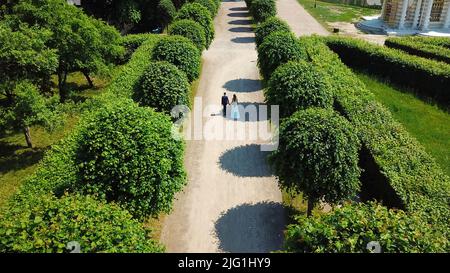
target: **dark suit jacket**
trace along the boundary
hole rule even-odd
[[[228,97],[224,95],[223,97],[222,95],[221,103],[222,105],[226,105],[229,104],[229,98]]]

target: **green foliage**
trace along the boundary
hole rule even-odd
[[[211,18],[214,18],[216,15],[218,10],[218,6],[215,0],[189,0],[189,2],[193,3],[197,3],[202,5],[203,6],[207,8],[211,15]]]
[[[161,23],[165,26],[166,26],[175,18],[176,14],[176,9],[172,1],[170,0],[159,0],[158,9],[158,14],[160,18]]]
[[[96,194],[109,201],[117,201],[137,217],[143,217],[169,211],[175,193],[181,189],[185,183],[185,175],[183,165],[183,142],[172,138],[172,124],[168,116],[154,111],[150,108],[138,107],[133,103],[118,101],[110,105],[104,105],[103,109],[93,113],[84,119],[79,134],[76,164],[79,168],[79,180],[73,187],[84,192]]]
[[[184,37],[174,35],[176,36],[166,36],[161,38],[156,44],[153,51],[152,59],[158,61],[166,61],[173,64],[186,74],[190,82],[198,78],[200,73],[200,68],[201,56],[199,51],[192,42],[188,39]]]
[[[155,62],[150,64],[150,65],[143,74],[138,87],[135,92],[134,98],[140,105],[152,107],[159,111],[169,114],[173,107],[177,105],[184,105],[189,106],[189,94],[190,90],[188,81],[185,74],[179,70],[176,66],[166,62]]]
[[[292,33],[288,32],[280,31],[282,32],[274,32],[265,38],[264,39],[262,44],[258,48],[258,65],[265,80],[268,80],[275,69],[282,64],[286,63],[291,60],[297,60],[302,58],[302,49],[296,37]]]
[[[415,55],[417,56],[444,62],[450,64],[450,48],[446,48],[442,46],[425,43],[421,42],[413,37],[404,37],[400,38],[388,38],[385,42],[385,46],[401,50],[409,54]]]
[[[263,22],[266,20],[270,17],[276,16],[276,5],[275,0],[252,0],[249,9],[250,12],[256,22]]]
[[[287,117],[298,110],[316,106],[314,107],[332,108],[333,104],[333,96],[331,86],[328,80],[327,75],[318,69],[313,65],[304,61],[292,61],[278,67],[272,75],[265,90],[266,101],[271,105],[280,105],[280,117]]]
[[[380,244],[382,253],[413,253],[446,252],[447,239],[435,234],[433,228],[416,215],[389,209],[371,202],[367,204],[353,204],[334,209],[331,213],[313,217],[298,217],[296,224],[289,225],[286,234],[286,249],[291,252],[340,253],[359,253],[368,252],[367,243],[374,241]]]
[[[358,164],[358,154],[360,143],[353,127],[346,119],[340,116],[332,110],[317,108],[310,108],[298,111],[288,118],[282,121],[280,126],[278,150],[273,153],[270,159],[282,188],[296,192],[302,192],[309,200],[315,203],[322,199],[326,202],[333,204],[350,199],[355,196],[360,187],[359,177],[360,171]]]
[[[270,35],[271,33],[281,31],[290,32],[291,30],[289,26],[286,22],[282,20],[277,17],[271,17],[269,18],[263,22],[257,25],[255,29],[255,40],[257,47],[262,43],[265,38],[266,37]]]
[[[410,38],[411,39],[418,43],[433,45],[448,48],[446,49],[450,49],[450,38],[446,37],[431,37],[419,36],[415,36]]]
[[[182,7],[178,12],[176,19],[177,20],[185,19],[189,19],[199,23],[204,29],[206,40],[206,48],[208,48],[214,38],[214,28],[211,15],[208,10],[208,9],[198,3],[189,3],[182,6]]]
[[[39,195],[31,198],[24,203],[10,204],[0,221],[0,252],[53,252],[70,252],[66,247],[69,242],[75,241],[80,244],[80,251],[85,253],[100,252],[162,252],[164,248],[149,238],[149,230],[144,229],[141,223],[133,219],[129,213],[114,204],[108,204],[98,201],[91,197],[78,195],[70,196],[66,195],[59,199],[49,195]]]
[[[187,38],[192,41],[195,46],[201,51],[206,47],[206,39],[205,32],[202,26],[198,23],[192,20],[182,19],[184,20],[179,20],[175,22],[169,26],[169,35],[179,35]]]
[[[128,34],[130,35],[122,36],[120,40],[120,44],[125,48],[125,52],[122,58],[119,62],[121,63],[125,63],[129,61],[132,55],[142,44],[148,40],[156,36],[153,34]]]
[[[450,86],[450,65],[445,63],[430,60],[408,54],[396,49],[392,49],[372,44],[361,40],[339,37],[331,37],[326,39],[327,45],[340,56],[344,63],[352,67],[365,70],[388,79],[393,83],[401,85],[410,88],[423,96],[431,98],[445,107],[449,107],[450,103],[450,94],[447,87]]]

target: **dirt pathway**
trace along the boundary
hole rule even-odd
[[[234,121],[222,117],[220,113],[220,97],[226,91],[231,100],[232,94],[237,94],[241,105],[258,105],[264,102],[257,66],[257,56],[254,43],[254,35],[244,1],[224,1],[215,20],[216,37],[209,50],[203,53],[203,69],[197,94],[202,99],[195,102],[194,111],[199,108],[204,110],[203,116],[200,120],[206,128],[226,126],[245,126],[245,140],[188,140],[185,162],[188,173],[188,184],[183,192],[177,196],[173,212],[166,218],[161,236],[161,240],[168,252],[267,252],[281,249],[286,216],[281,203],[281,193],[277,186],[275,178],[271,173],[266,161],[267,152],[260,152],[259,140],[251,140],[248,133],[257,131],[254,126],[267,124],[267,120],[257,121],[249,117],[244,121]],[[216,106],[206,107],[212,103]]]
[[[286,21],[290,26],[295,34],[299,36],[302,35],[310,35],[314,34],[323,35],[329,35],[329,32],[311,15],[295,0],[277,0],[277,16]]]

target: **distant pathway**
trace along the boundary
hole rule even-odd
[[[281,204],[282,198],[274,176],[271,173],[266,161],[267,152],[261,152],[257,140],[195,140],[187,141],[185,163],[188,174],[188,184],[182,193],[178,194],[172,213],[166,217],[161,236],[161,240],[168,252],[268,252],[280,249],[283,242],[283,233],[286,217],[284,209]],[[221,126],[225,123],[246,125],[248,129],[253,125],[267,123],[267,120],[259,121],[254,120],[242,121],[225,120],[220,114],[220,107],[204,108],[210,104],[218,105],[222,94],[226,90],[230,98],[236,93],[242,105],[258,105],[265,102],[259,79],[253,29],[244,1],[224,1],[215,20],[216,37],[209,49],[203,53],[203,69],[197,94],[202,99],[204,113],[202,121],[209,126]],[[200,102],[196,101],[195,106],[200,107]]]

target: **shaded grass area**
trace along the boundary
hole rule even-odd
[[[327,22],[354,22],[359,20],[361,16],[367,16],[379,14],[381,12],[380,9],[369,8],[351,5],[318,1],[316,1],[316,9],[314,6],[315,0],[297,0],[304,8],[324,26],[328,28]]]
[[[416,138],[425,148],[426,151],[434,157],[436,161],[447,175],[450,175],[450,114],[433,105],[428,104],[420,99],[409,93],[391,85],[378,78],[359,72],[355,72],[359,78],[376,97],[376,99],[389,109],[395,119],[404,125],[410,134]]]

